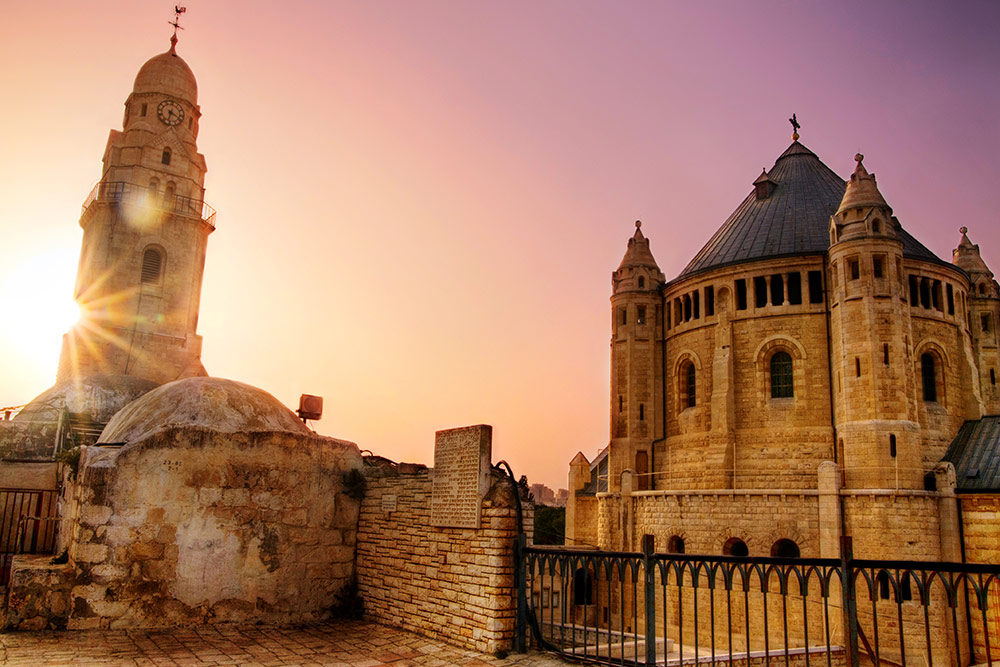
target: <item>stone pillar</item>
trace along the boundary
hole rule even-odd
[[[632,550],[633,526],[632,495],[634,488],[634,473],[631,469],[627,469],[622,472],[620,477],[621,501],[619,508],[619,516],[621,540],[620,548],[623,550]]]
[[[577,511],[576,492],[586,486],[590,479],[590,463],[581,452],[571,461],[568,477],[568,488],[569,492],[566,503],[565,516],[565,535],[567,544],[574,544],[578,536],[576,527]]]
[[[825,461],[818,466],[819,544],[821,558],[840,558],[840,540],[842,533],[842,528],[840,494],[840,478],[836,463],[832,461]]]
[[[940,547],[942,561],[958,562],[962,561],[958,501],[955,493],[956,481],[956,473],[953,465],[949,462],[941,462],[935,467],[934,472],[939,499]]]
[[[789,296],[789,288],[790,282],[789,278],[792,273],[784,273],[783,276],[784,285],[783,294],[783,306],[787,306],[790,305]]]

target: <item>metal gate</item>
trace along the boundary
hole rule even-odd
[[[53,553],[57,526],[57,490],[0,489],[0,586],[6,586],[9,582],[13,556],[18,553]]]

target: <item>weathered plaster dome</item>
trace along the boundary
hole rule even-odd
[[[93,422],[106,423],[122,408],[156,387],[156,383],[136,377],[108,375],[92,375],[63,381],[42,393],[25,406],[15,419],[23,421],[56,420],[63,409],[70,412],[88,415]]]
[[[226,433],[249,432],[288,432],[306,434],[312,433],[292,412],[273,396],[261,389],[239,382],[219,378],[197,377],[175,381],[161,386],[123,408],[108,424],[98,442],[103,443],[130,443],[137,442],[156,432],[175,427],[197,427]]]
[[[140,68],[134,83],[133,92],[137,94],[146,93],[155,93],[166,94],[172,97],[188,101],[193,105],[197,105],[197,83],[193,72],[184,60],[176,54],[173,42],[169,51],[151,58]]]

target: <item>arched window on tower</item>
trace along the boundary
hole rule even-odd
[[[937,402],[937,380],[936,361],[933,354],[929,353],[924,353],[921,357],[921,374],[923,394],[923,400],[926,402]]]
[[[156,248],[149,247],[143,252],[140,280],[142,284],[148,284],[155,285],[161,282],[163,266],[163,255],[161,251]]]
[[[790,398],[794,396],[793,377],[793,361],[791,355],[784,351],[778,351],[770,359],[771,398]]]
[[[166,184],[163,196],[163,208],[171,211],[174,207],[175,192],[176,188],[174,183],[168,181]]]
[[[667,553],[685,554],[685,540],[681,537],[677,535],[672,535],[667,542]]]
[[[171,165],[171,151],[169,147],[165,147],[163,151],[161,158],[162,164],[167,165]]]

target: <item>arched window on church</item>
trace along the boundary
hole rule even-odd
[[[731,537],[723,546],[723,554],[728,556],[741,557],[747,557],[749,554],[748,547],[744,541],[735,537]]]
[[[796,558],[800,557],[800,550],[797,544],[791,539],[783,538],[778,540],[772,545],[770,553],[771,557],[782,558]]]
[[[174,204],[176,185],[172,182],[167,182],[163,196],[163,207],[168,210],[174,209]]]
[[[669,538],[667,545],[667,553],[685,554],[685,540],[681,537],[677,535],[674,535]]]
[[[145,250],[142,258],[141,275],[140,279],[142,284],[159,284],[161,280],[163,265],[163,256],[161,251],[156,248],[149,247]]]
[[[149,186],[148,187],[150,194],[154,195],[158,192],[159,186],[159,182],[157,178],[151,178],[149,182]]]
[[[683,381],[685,385],[685,407],[694,407],[696,404],[696,370],[693,363],[688,362],[683,373]]]
[[[924,353],[921,357],[921,373],[923,396],[924,402],[937,402],[937,380],[936,361],[933,354],[929,353]]]
[[[167,165],[171,165],[171,152],[169,147],[165,147],[163,151],[161,158],[162,164]]]
[[[784,351],[778,351],[771,357],[770,362],[771,398],[790,398],[794,396],[793,377],[793,361],[790,355]]]

